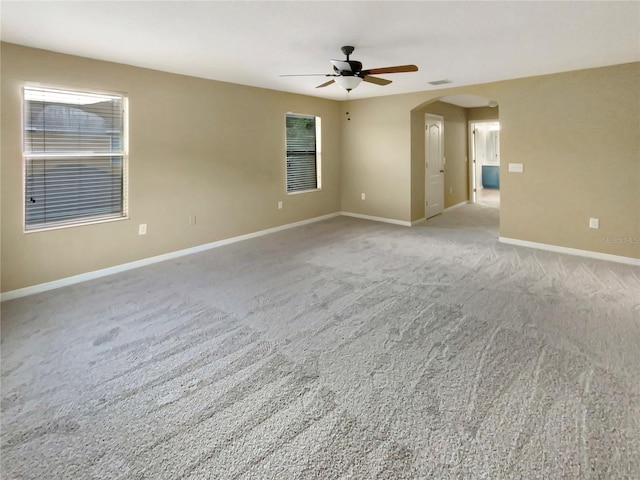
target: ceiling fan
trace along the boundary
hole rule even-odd
[[[372,76],[373,75],[382,74],[412,72],[418,71],[417,65],[406,65],[368,69],[363,70],[361,62],[349,59],[354,50],[354,46],[344,46],[340,48],[347,60],[329,60],[333,66],[334,73],[326,74],[279,75],[282,77],[295,76],[317,76],[336,77],[316,87],[317,88],[322,88],[330,85],[336,83],[348,92],[357,87],[363,81],[382,86],[392,83],[391,80]]]

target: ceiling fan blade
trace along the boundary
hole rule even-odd
[[[363,81],[383,86],[392,83],[392,81],[390,80],[384,79],[382,78],[366,75],[363,77]]]
[[[336,82],[333,79],[329,81],[317,86],[316,88],[322,88],[332,84]]]
[[[418,67],[415,65],[402,65],[400,66],[386,67],[363,70],[361,73],[365,75],[374,74],[402,73],[407,72],[414,72],[418,71]]]
[[[284,75],[279,75],[279,77],[291,77],[310,76],[337,76],[333,74],[286,74]]]
[[[343,72],[345,71],[352,72],[352,68],[350,63],[346,61],[340,60],[330,60],[331,63],[337,71]]]

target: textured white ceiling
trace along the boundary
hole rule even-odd
[[[340,100],[347,98],[346,92],[335,84],[319,90],[313,87],[325,81],[324,77],[279,77],[280,74],[331,73],[330,58],[342,59],[341,45],[354,45],[356,49],[352,57],[370,68],[413,63],[419,66],[420,72],[383,75],[394,82],[385,87],[363,83],[349,95],[352,99],[465,85],[630,62],[640,60],[640,2],[581,2],[399,2],[359,1],[355,2],[267,1],[196,2],[184,1],[152,2],[60,2],[17,2],[4,0],[1,6],[1,37],[3,41],[72,54],[200,77]],[[450,78],[454,83],[434,88],[427,82]]]

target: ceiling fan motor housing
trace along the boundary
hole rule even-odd
[[[361,72],[362,68],[362,63],[358,61],[349,60],[344,63],[349,63],[350,69],[345,68],[341,69],[334,65],[333,68],[336,73],[347,76],[353,76],[357,75]]]

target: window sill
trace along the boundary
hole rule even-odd
[[[40,227],[29,229],[23,228],[23,233],[26,234],[36,233],[62,229],[79,227],[98,224],[105,223],[115,222],[125,220],[129,220],[130,217],[127,215],[125,216],[121,216],[109,218],[97,219],[90,220],[74,223],[53,225]]]
[[[286,192],[286,195],[295,195],[308,193],[317,192],[322,190],[322,188],[317,188],[315,189],[305,190],[290,192]]]

